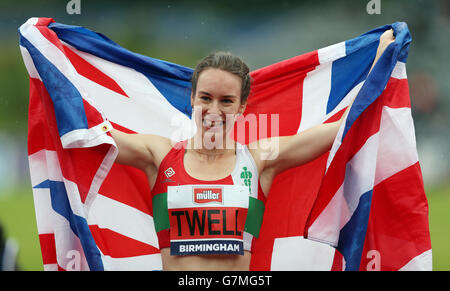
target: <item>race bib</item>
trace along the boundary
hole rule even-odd
[[[244,254],[243,247],[243,236],[249,201],[249,192],[248,187],[233,185],[184,185],[180,186],[169,186],[167,194],[167,202],[169,214],[171,255],[227,254]]]

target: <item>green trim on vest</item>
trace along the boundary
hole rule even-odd
[[[152,200],[153,218],[156,232],[158,232],[165,229],[169,229],[170,227],[169,215],[167,201],[167,193],[162,193],[155,195]]]
[[[263,202],[253,197],[249,197],[249,205],[246,222],[245,227],[245,231],[251,234],[255,237],[259,237],[259,232],[261,228],[265,206]]]

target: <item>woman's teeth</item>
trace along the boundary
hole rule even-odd
[[[223,126],[224,122],[222,121],[215,121],[207,120],[203,120],[203,125],[206,127],[218,127]]]

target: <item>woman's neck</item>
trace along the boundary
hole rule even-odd
[[[215,160],[219,159],[236,154],[236,142],[233,141],[226,143],[226,146],[223,146],[223,144],[217,144],[216,146],[213,144],[209,144],[205,145],[204,143],[196,143],[195,138],[190,138],[192,139],[188,140],[187,149],[193,153],[197,156],[202,159],[209,160]]]

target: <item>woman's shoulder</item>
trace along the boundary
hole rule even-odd
[[[150,134],[141,134],[144,140],[147,147],[155,158],[155,162],[160,163],[170,151],[174,149],[176,150],[181,148],[183,142],[178,142],[162,136]]]

